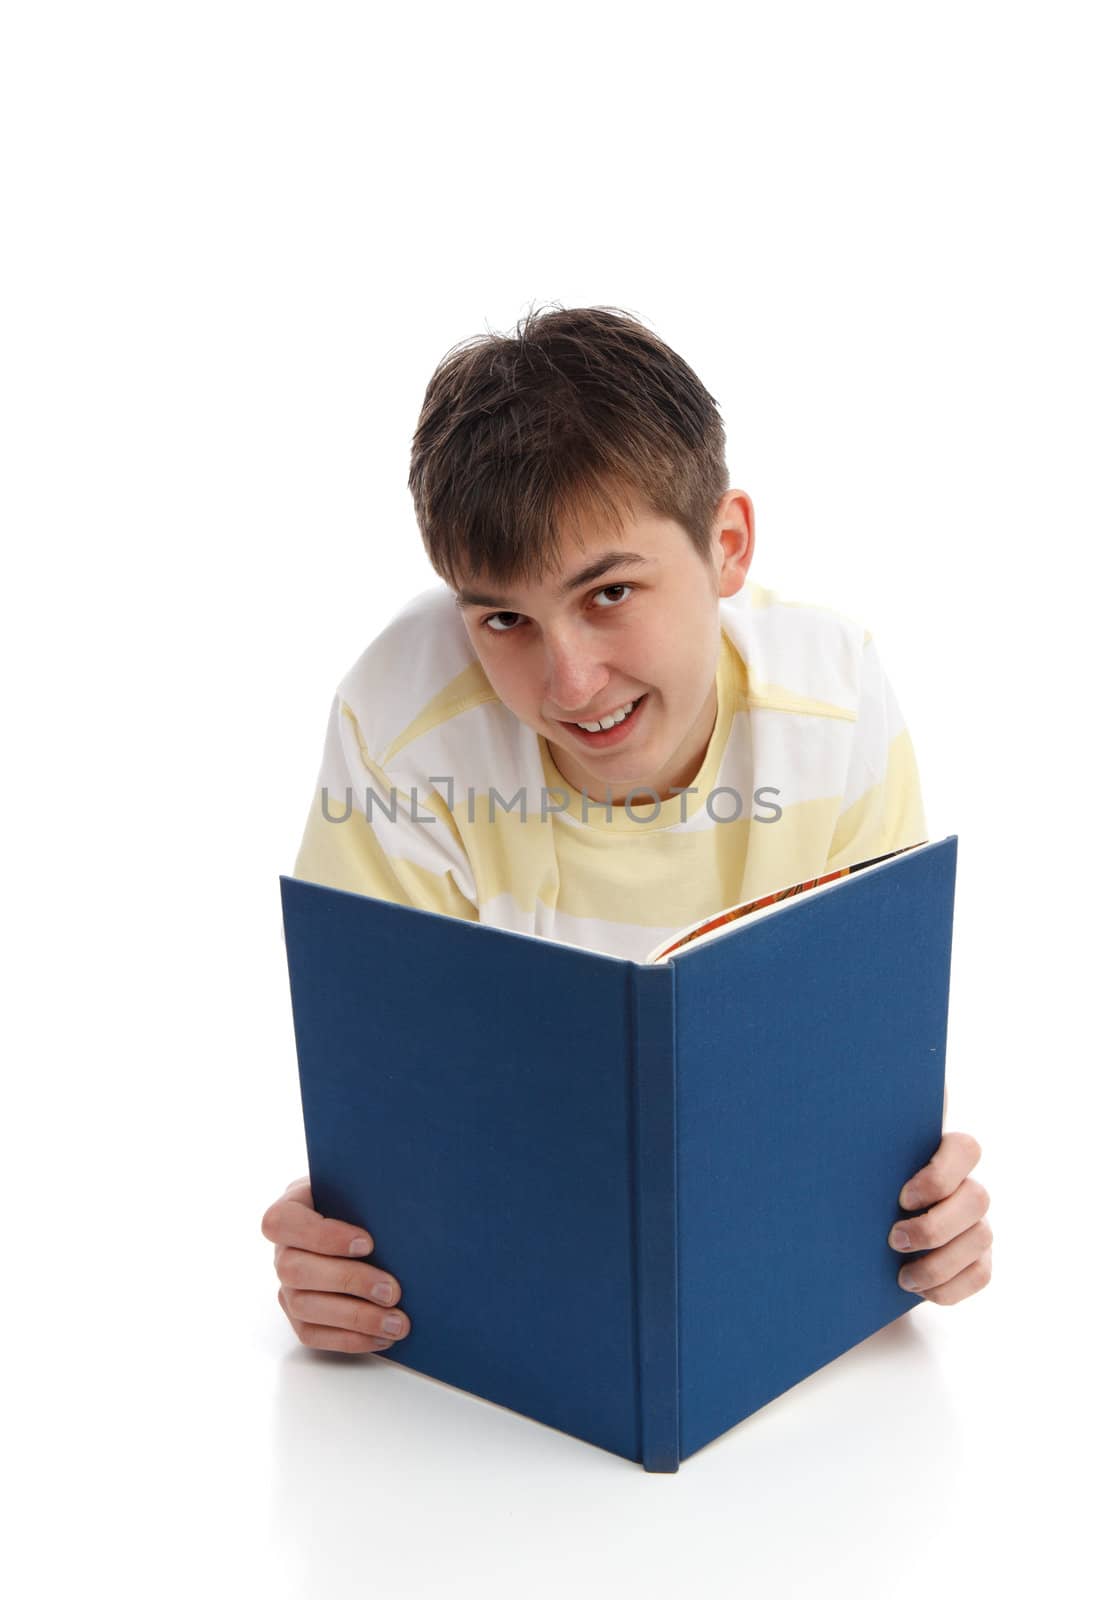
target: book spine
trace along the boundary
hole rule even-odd
[[[680,1461],[679,1428],[675,1010],[675,971],[674,964],[650,965],[631,964],[632,1157],[632,1190],[636,1295],[637,1400],[640,1455],[645,1471],[676,1472]]]

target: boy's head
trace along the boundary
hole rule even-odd
[[[618,801],[643,786],[668,799],[671,787],[688,785],[702,763],[715,721],[720,599],[741,589],[753,555],[753,514],[748,495],[729,489],[723,428],[715,402],[686,363],[641,324],[613,308],[596,307],[530,315],[513,339],[489,334],[449,352],[429,383],[413,446],[409,484],[430,563],[453,591],[476,654],[503,704],[544,738],[563,777],[595,798]],[[635,714],[611,732],[590,734],[577,727],[634,701]]]

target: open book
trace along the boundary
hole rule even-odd
[[[377,1244],[370,1262],[399,1279],[412,1331],[377,1357],[452,1385],[658,1472],[674,1472],[685,1458],[922,1301],[896,1282],[900,1261],[887,1242],[903,1183],[932,1157],[941,1139],[956,847],[954,836],[835,872],[706,919],[640,963],[283,876],[280,882],[313,1204],[321,1213],[369,1229]]]
[[[786,887],[769,894],[710,915],[679,931],[654,948],[645,958],[645,964],[657,964],[687,946],[711,937],[729,924],[787,900],[866,868],[875,866],[920,845],[913,845],[861,862],[835,870],[825,875]]]

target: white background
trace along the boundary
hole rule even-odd
[[[1082,5],[595,5],[146,4],[8,6],[0,31],[5,743],[7,1403],[24,1595],[105,1579],[112,1595],[666,1595],[956,1596],[1011,1580],[1072,1594],[1090,1561],[1078,1522],[1090,1456],[1091,887],[1091,643],[1093,375],[1092,50]],[[756,503],[756,580],[859,616],[873,631],[915,738],[933,837],[960,834],[947,1123],[980,1139],[995,1235],[993,1283],[956,1308],[924,1304],[664,1477],[383,1362],[307,1352],[281,1315],[262,1211],[306,1167],[276,876],[293,868],[334,684],[396,607],[431,582],[405,479],[424,384],[448,348],[547,303],[615,305],[640,316],[691,363],[722,406],[732,478]]]

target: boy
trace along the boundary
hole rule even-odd
[[[913,747],[869,633],[837,612],[790,602],[746,579],[755,547],[751,499],[728,485],[723,427],[714,400],[684,361],[639,323],[612,307],[533,313],[511,338],[489,335],[450,350],[430,381],[413,443],[410,485],[427,554],[446,585],[411,599],[361,656],[335,692],[316,795],[293,872],[300,878],[639,960],[671,932],[713,911],[927,838]],[[397,1280],[359,1260],[374,1244],[358,1227],[316,1214],[305,1178],[266,1211],[262,1232],[274,1242],[282,1308],[303,1344],[348,1352],[378,1351],[410,1331]],[[901,1190],[899,1205],[928,1210],[891,1231],[894,1249],[927,1250],[898,1280],[940,1304],[956,1304],[990,1280],[989,1194],[968,1175],[982,1154],[971,1135],[946,1132],[932,1161]]]

